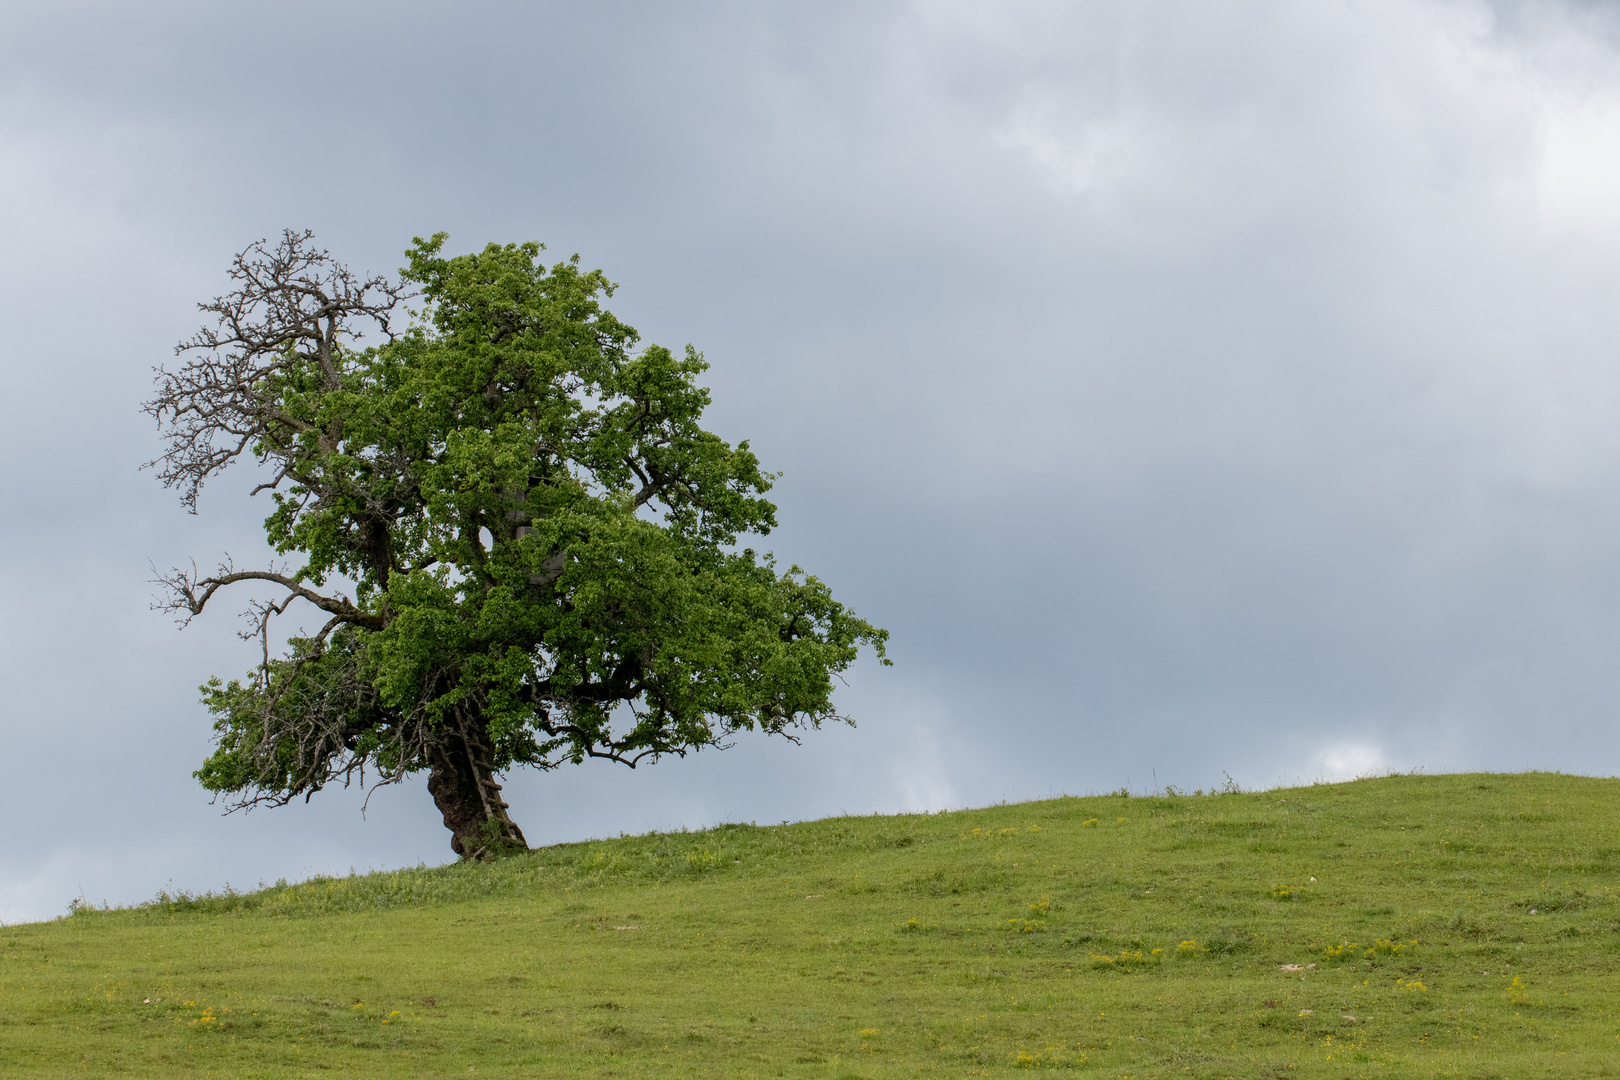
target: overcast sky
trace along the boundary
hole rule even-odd
[[[742,820],[956,807],[1074,792],[1338,779],[1387,769],[1620,771],[1620,16],[1594,3],[1275,2],[595,3],[8,3],[0,17],[0,677],[0,922],[51,917],[78,895],[94,903],[451,857],[423,783],[380,791],[363,819],[355,793],[323,792],[308,805],[222,817],[190,775],[211,747],[196,685],[254,662],[227,608],[180,630],[149,609],[149,564],[264,557],[246,474],[216,480],[193,518],[140,465],[160,448],[139,402],[240,247],[303,226],[357,270],[394,271],[411,236],[447,229],[452,251],[535,238],[622,283],[611,307],[652,342],[697,345],[711,360],[712,427],[781,472],[774,551],[828,579],[839,597],[893,633],[894,669],[859,663],[838,702],[860,725],[631,771],[604,764],[507,781],[514,814],[533,843]]]

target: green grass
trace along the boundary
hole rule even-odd
[[[168,897],[134,910],[80,911],[56,922],[0,928],[0,1077],[23,1076],[471,1076],[960,1077],[1059,1069],[1111,1077],[1620,1076],[1620,780],[1530,774],[1387,778],[1258,793],[1070,798],[935,815],[835,819],[777,827],[734,826],[555,847],[503,862],[326,879],[218,898]]]

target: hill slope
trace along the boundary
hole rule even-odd
[[[560,846],[502,862],[323,880],[216,899],[170,898],[135,910],[82,911],[52,923],[0,928],[0,1076],[315,1076],[341,1068],[367,1076],[735,1076],[858,1077],[1000,1075],[1026,1068],[1144,1077],[1606,1076],[1620,1073],[1620,781],[1534,774],[1388,778],[1249,794],[1069,798],[937,815],[835,819],[769,828],[741,826]]]

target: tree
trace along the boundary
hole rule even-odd
[[[546,769],[599,757],[631,766],[726,743],[740,729],[787,736],[834,719],[833,680],[869,644],[884,663],[886,632],[855,616],[816,578],[737,543],[774,527],[771,480],[745,442],[732,446],[699,425],[710,394],[695,381],[707,366],[700,353],[648,345],[601,305],[615,286],[574,259],[545,268],[539,244],[490,245],[478,253],[445,258],[443,233],[412,243],[400,279],[358,277],[301,233],[287,232],[274,247],[261,240],[233,259],[230,293],[198,306],[215,321],[178,347],[179,366],[157,368],[155,396],[144,407],[159,422],[167,452],[150,464],[193,514],[204,481],[246,457],[274,506],[264,524],[269,543],[297,563],[241,570],[227,561],[206,577],[193,566],[162,575],[163,607],[189,623],[223,589],[254,581],[275,591],[248,608],[262,660],[248,678],[203,686],[217,744],[195,776],[233,809],[307,798],[332,781],[387,784],[423,770],[458,855],[475,859],[526,846],[495,777],[520,764]],[[323,626],[272,656],[272,622],[302,600],[327,616]]]

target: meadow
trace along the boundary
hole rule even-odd
[[[0,928],[0,1077],[311,1077],[346,1072],[368,1077],[784,1077],[829,1078],[1009,1076],[1049,1070],[1105,1077],[1592,1077],[1620,1075],[1620,781],[1549,774],[1390,777],[1272,791],[1076,797],[928,815],[853,817],[767,827],[743,825],[561,845],[500,861],[315,880],[220,896],[167,896],[128,910],[80,908],[53,922]]]

